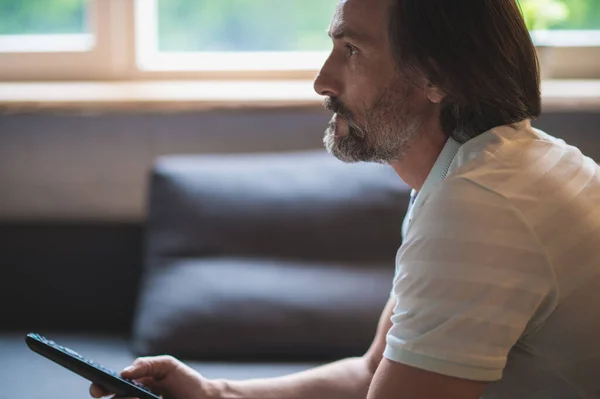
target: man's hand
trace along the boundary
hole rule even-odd
[[[209,381],[203,377],[197,372],[171,356],[161,356],[157,357],[138,358],[131,366],[124,369],[121,373],[122,377],[134,380],[146,386],[166,398],[173,399],[185,399],[189,398],[208,399],[208,389]],[[98,398],[111,395],[112,394],[98,385],[92,384],[90,388],[91,397]]]

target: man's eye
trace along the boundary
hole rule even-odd
[[[349,44],[346,44],[346,48],[348,51],[349,56],[352,56],[356,54],[357,50],[357,48]]]

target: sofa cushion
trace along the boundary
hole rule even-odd
[[[159,160],[154,170],[150,191],[144,279],[134,324],[133,349],[140,355],[166,353],[198,359],[327,359],[363,354],[373,338],[378,318],[392,287],[395,253],[401,242],[400,228],[409,198],[409,189],[388,166],[368,164],[345,165],[324,152],[268,155],[168,157]]]
[[[187,255],[200,257],[219,255],[295,258],[304,260],[359,261],[390,261],[401,240],[400,228],[409,200],[410,188],[400,180],[391,167],[377,164],[344,164],[325,152],[315,152],[280,154],[179,156],[162,157],[156,163],[152,173],[147,220],[147,268],[155,267],[152,262],[156,257]]]
[[[89,382],[83,378],[39,355],[31,351],[24,342],[25,332],[19,333],[0,333],[0,384],[2,388],[1,398],[46,398],[79,399],[89,397]],[[60,344],[68,347],[108,368],[118,371],[130,364],[135,358],[130,349],[127,341],[124,337],[108,335],[81,335],[45,333],[46,337]],[[264,378],[281,376],[305,370],[319,365],[314,363],[215,363],[185,362],[208,378],[217,379],[223,378],[233,380],[252,378]]]
[[[292,358],[299,360],[330,359],[364,354],[374,336],[378,319],[392,286],[393,270],[392,261],[386,264],[373,264],[313,263],[274,259],[228,258],[207,258],[203,259],[166,259],[160,268],[152,271],[147,280],[135,329],[134,350],[141,355],[168,353],[177,356],[198,359],[258,359],[283,360]]]

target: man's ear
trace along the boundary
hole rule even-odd
[[[446,94],[442,89],[428,81],[426,84],[425,91],[427,97],[431,103],[438,104],[442,102],[446,96]]]

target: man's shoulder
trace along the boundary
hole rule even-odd
[[[560,164],[579,165],[586,163],[586,157],[575,147],[568,145],[561,139],[556,138],[538,129],[534,129],[529,126],[521,129],[513,129],[506,127],[494,129],[483,136],[465,144],[459,151],[453,164],[449,178],[444,181],[442,186],[458,186],[464,188],[465,184],[459,182],[466,180],[471,182],[482,190],[495,193],[500,196],[508,199],[520,196],[525,191],[542,193],[546,190],[548,185],[558,182],[566,183],[570,177]]]
[[[492,215],[498,215],[500,210],[511,211],[512,206],[510,200],[494,185],[493,181],[484,177],[472,176],[465,174],[458,173],[444,179],[431,193],[423,205],[419,213],[423,213],[438,220],[455,219],[464,221],[477,219],[483,212]]]
[[[441,221],[453,221],[455,228],[473,229],[474,225],[487,227],[502,226],[512,220],[511,230],[528,231],[560,210],[587,209],[600,190],[600,167],[591,159],[583,155],[578,149],[542,132],[533,130],[524,134],[496,134],[486,141],[480,140],[462,147],[448,176],[437,184],[418,211],[417,223]]]

